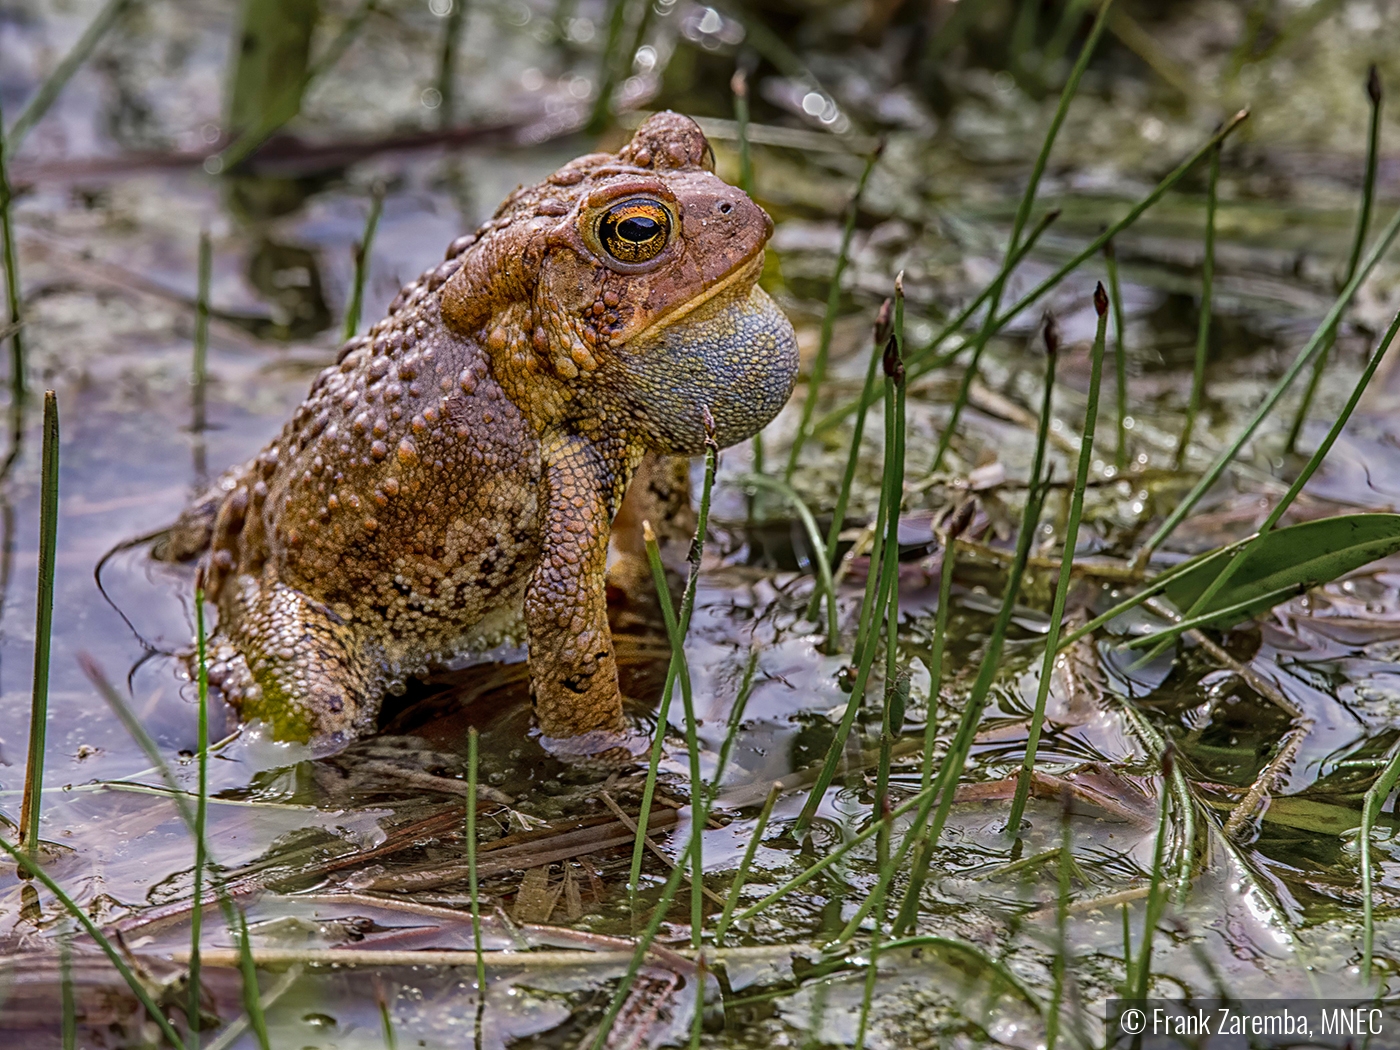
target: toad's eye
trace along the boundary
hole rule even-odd
[[[598,227],[598,239],[605,251],[616,261],[626,264],[638,264],[647,262],[658,256],[666,247],[671,231],[671,214],[658,201],[647,199],[631,199],[616,204],[603,214]]]

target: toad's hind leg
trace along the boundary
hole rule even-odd
[[[221,604],[221,622],[230,625],[227,635],[217,635],[211,648],[210,679],[245,721],[257,719],[271,726],[277,739],[311,743],[319,751],[335,751],[373,730],[383,695],[385,681],[376,661],[359,646],[353,628],[328,607],[279,582],[242,575],[227,582]]]

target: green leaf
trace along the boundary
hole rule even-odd
[[[1250,549],[1245,561],[1195,620],[1194,626],[1227,627],[1256,615],[1295,594],[1340,577],[1375,560],[1400,551],[1400,514],[1352,514],[1322,519],[1275,530]],[[1165,594],[1179,610],[1188,610],[1239,550],[1238,546],[1207,553],[1166,587]]]

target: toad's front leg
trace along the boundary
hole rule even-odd
[[[611,517],[626,481],[590,441],[576,436],[558,436],[544,442],[541,511],[541,556],[526,588],[524,604],[529,643],[529,664],[535,712],[546,746],[555,753],[594,754],[625,745],[626,731],[605,596],[606,563]]]

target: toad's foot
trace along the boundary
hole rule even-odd
[[[573,767],[611,772],[644,763],[652,742],[648,735],[636,729],[621,730],[596,730],[568,737],[539,736],[538,741],[542,748],[557,760]]]
[[[212,644],[209,677],[244,721],[257,719],[271,726],[276,739],[309,743],[321,754],[331,754],[374,729],[385,686],[348,624],[330,608],[283,584],[244,575],[230,581],[233,592],[227,595],[224,622],[236,625],[228,637],[216,636]]]

